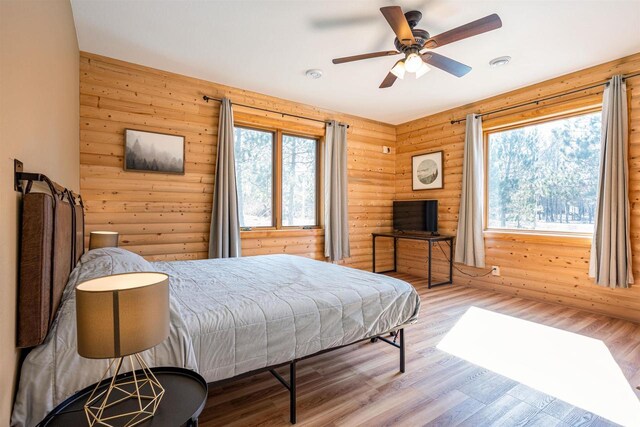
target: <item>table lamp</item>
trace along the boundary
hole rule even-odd
[[[93,231],[90,233],[89,250],[108,247],[118,247],[118,232],[110,231]]]
[[[97,384],[84,407],[89,425],[112,425],[114,421],[130,427],[153,417],[164,393],[164,389],[139,353],[157,345],[169,336],[169,282],[167,274],[152,272],[135,272],[107,276],[83,282],[76,287],[77,352],[84,357],[94,359],[112,359],[105,373]],[[129,360],[132,372],[117,379],[125,358]],[[115,363],[115,372],[107,387],[100,387]]]

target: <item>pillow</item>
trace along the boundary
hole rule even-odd
[[[74,299],[76,287],[81,283],[93,279],[110,275],[131,272],[154,272],[156,271],[149,262],[140,256],[124,249],[118,248],[102,248],[89,251],[83,255],[71,274],[64,290],[61,303],[53,323],[57,323],[57,319],[61,311],[70,309],[75,310],[74,305],[67,307],[67,301]]]
[[[75,269],[72,278],[75,279],[76,284],[92,279],[109,275],[131,272],[151,272],[156,271],[149,262],[139,255],[121,248],[101,248],[88,251],[83,255]]]

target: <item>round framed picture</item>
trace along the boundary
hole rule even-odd
[[[434,152],[418,155],[412,157],[412,190],[443,189],[443,151]]]

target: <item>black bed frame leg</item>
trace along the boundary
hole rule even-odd
[[[373,343],[379,340],[382,341],[399,349],[400,355],[400,360],[399,367],[401,373],[405,373],[405,344],[404,327],[390,333],[395,339],[391,340],[381,335],[375,336],[370,339],[372,343]],[[400,342],[396,342],[397,339]]]
[[[400,357],[400,371],[401,373],[405,373],[405,346],[404,333],[404,329],[399,329],[399,333]]]
[[[296,424],[296,361],[294,360],[290,365],[290,379],[289,383],[290,387],[290,424]]]

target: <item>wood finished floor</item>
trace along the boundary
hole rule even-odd
[[[407,349],[407,370],[405,374],[398,373],[398,351],[383,342],[358,344],[299,362],[298,367],[298,426],[342,425],[347,426],[419,425],[442,426],[591,426],[616,425],[602,418],[439,350],[435,347],[469,307],[475,306],[603,340],[631,384],[640,385],[640,325],[562,306],[516,298],[498,293],[454,285],[427,290],[426,280],[402,274],[393,275],[412,283],[420,293],[422,302],[419,322],[406,329]],[[199,421],[202,427],[222,426],[289,425],[288,392],[267,372],[210,390],[208,401]],[[279,370],[286,377],[288,369]]]

